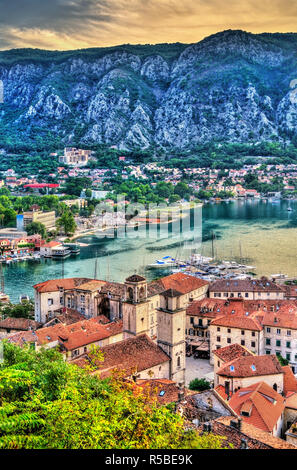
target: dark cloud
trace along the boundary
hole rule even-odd
[[[0,0],[0,48],[21,47],[42,47],[50,49],[64,49],[112,45],[121,43],[192,42],[197,41],[208,35],[224,29],[244,29],[256,33],[266,31],[296,31],[297,17],[297,0],[232,0],[225,1],[221,0]]]

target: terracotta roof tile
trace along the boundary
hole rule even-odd
[[[210,284],[209,289],[210,292],[284,292],[283,288],[275,283],[265,278],[255,279],[234,280],[230,280],[220,279],[215,281]]]
[[[266,312],[263,319],[263,325],[267,326],[271,326],[281,328],[293,329],[297,329],[297,307],[293,308],[288,308],[284,309],[280,308],[277,312]]]
[[[0,329],[12,329],[25,331],[31,329],[35,330],[41,327],[41,323],[39,323],[33,320],[25,318],[18,318],[8,317],[5,319],[0,321]]]
[[[170,380],[164,379],[152,379],[148,380],[137,380],[135,384],[145,390],[147,389],[154,395],[155,395],[159,403],[163,405],[170,403],[179,401],[179,396],[180,390],[176,383]],[[187,391],[184,388],[183,390],[186,396]]]
[[[293,393],[288,397],[286,399],[285,404],[286,408],[291,408],[297,410],[297,393]]]
[[[217,357],[226,363],[235,359],[242,356],[254,356],[248,349],[236,343],[224,347],[213,351],[213,352]]]
[[[284,373],[284,394],[286,397],[288,393],[291,392],[297,392],[297,380],[290,366],[288,364],[287,366],[283,366],[282,369]]]
[[[266,355],[262,356],[248,355],[244,355],[246,356],[241,356],[226,363],[218,369],[217,374],[221,376],[230,377],[255,377],[264,375],[283,374],[283,370],[276,356],[277,355]]]
[[[296,447],[279,438],[273,436],[267,432],[263,431],[249,423],[242,421],[240,432],[231,425],[231,421],[235,421],[235,417],[225,416],[212,421],[212,432],[217,435],[225,436],[227,438],[227,442],[233,445],[235,449],[240,449],[242,444],[242,438],[246,441],[249,449],[296,449]]]
[[[106,325],[100,324],[94,319],[81,321],[68,325],[66,325],[59,323],[53,326],[40,329],[37,335],[39,346],[57,341],[63,349],[70,351],[89,344],[97,342],[120,333],[122,330],[122,322],[110,323]]]
[[[218,317],[218,318],[211,321],[210,325],[219,326],[223,326],[232,328],[245,329],[255,331],[260,331],[263,329],[258,319],[249,317],[229,316],[221,316],[223,317]]]
[[[209,284],[208,282],[199,278],[182,273],[176,273],[171,275],[164,277],[156,281],[159,285],[163,287],[163,290],[174,289],[182,294],[186,294]]]
[[[98,371],[101,371],[100,377],[106,377],[115,369],[123,370],[127,371],[127,375],[131,374],[133,370],[137,370],[139,372],[169,361],[171,359],[146,335],[140,335],[133,338],[129,338],[125,340],[103,347],[102,351],[104,355],[104,360],[102,363],[98,363]],[[82,367],[89,362],[87,354],[71,362]]]
[[[267,432],[272,432],[284,410],[284,398],[276,392],[268,385],[264,382],[259,382],[248,387],[242,388],[235,393],[228,402],[232,409],[239,415],[240,415],[243,421]],[[241,411],[246,411],[250,409],[250,416],[241,415]]]
[[[71,289],[73,289],[89,281],[91,281],[91,279],[87,278],[69,278],[65,279],[58,279],[50,280],[34,285],[33,287],[40,293],[59,291],[59,288],[62,288],[66,290]]]

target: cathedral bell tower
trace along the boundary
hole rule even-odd
[[[123,304],[123,325],[124,339],[136,336],[141,334],[145,334],[149,335],[149,303],[147,299],[147,282],[145,278],[135,274],[127,278],[125,282],[125,298]]]
[[[180,302],[182,294],[174,289],[170,289],[160,294],[160,307],[158,310],[158,338],[157,343],[162,350],[171,357],[170,366],[170,379],[174,381],[183,387],[185,383],[185,373],[186,343],[185,339],[186,317],[186,310],[182,307]]]

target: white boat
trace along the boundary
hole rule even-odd
[[[279,273],[277,274],[271,274],[270,278],[271,277],[273,279],[283,279],[288,278],[288,275]]]
[[[169,256],[165,256],[165,257],[155,261],[155,263],[150,264],[146,267],[151,268],[159,268],[178,267],[179,265],[179,263],[173,258]]]

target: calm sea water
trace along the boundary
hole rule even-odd
[[[133,234],[134,238],[127,237],[102,239],[95,236],[82,237],[79,241],[87,243],[87,247],[82,247],[80,255],[63,261],[43,260],[39,262],[28,261],[3,266],[5,281],[5,292],[9,294],[12,301],[18,302],[20,294],[26,294],[33,296],[33,285],[44,280],[62,277],[63,267],[65,277],[94,277],[97,272],[97,278],[118,281],[123,281],[127,276],[136,272],[143,274],[149,279],[160,276],[167,271],[153,270],[146,270],[145,266],[166,255],[183,258],[190,254],[191,240],[196,239],[196,251],[208,256],[214,251],[216,257],[221,260],[241,260],[256,267],[253,271],[258,275],[268,275],[282,272],[291,276],[297,276],[297,202],[291,202],[292,212],[287,211],[289,202],[285,201],[272,202],[261,200],[250,200],[246,201],[234,201],[229,203],[207,204],[202,208],[203,240],[199,247],[199,228],[193,224],[193,214],[189,214],[190,221],[188,229],[180,235],[176,236],[169,229],[169,233],[165,234],[165,227],[153,238],[145,237],[145,227]],[[188,243],[184,244],[185,239]]]

